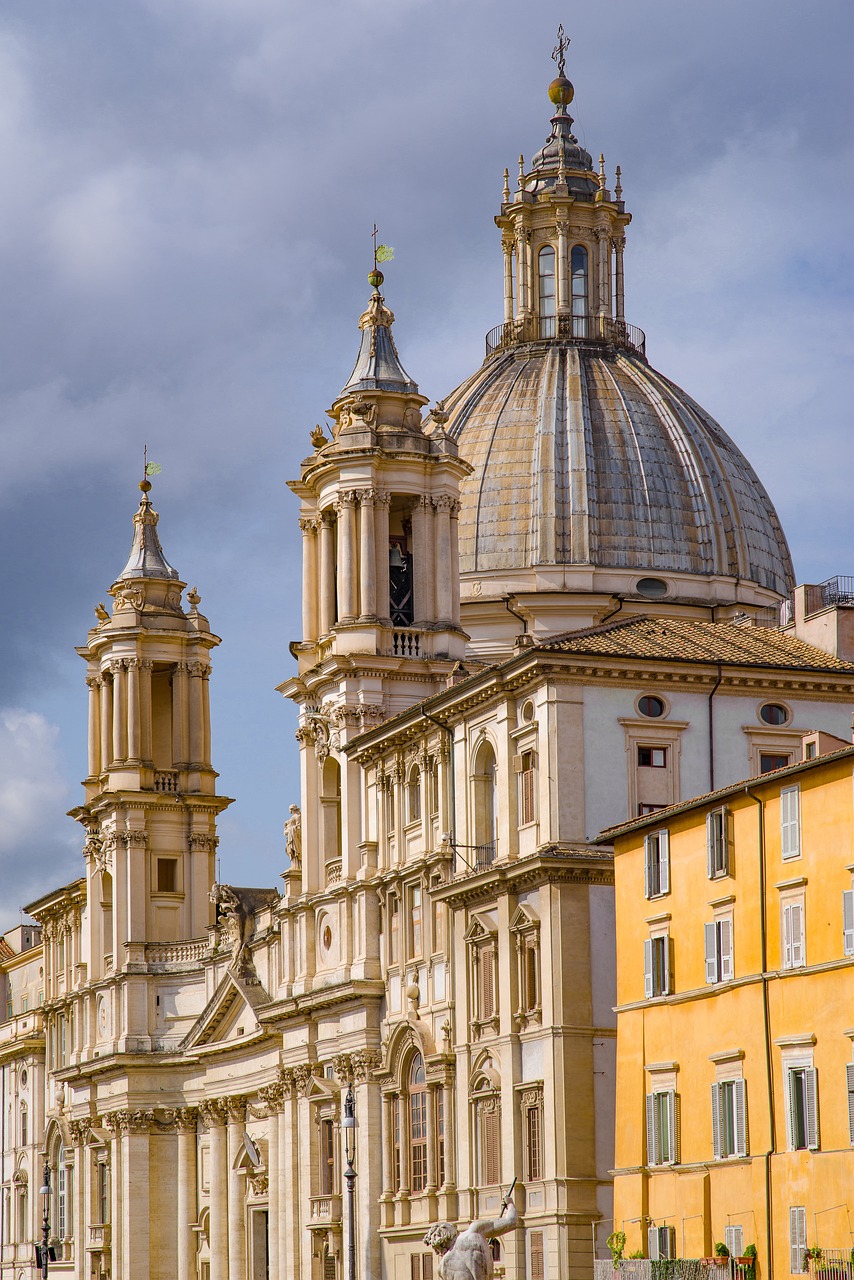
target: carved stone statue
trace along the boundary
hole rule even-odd
[[[284,825],[285,849],[293,867],[299,868],[301,864],[302,848],[301,823],[301,811],[298,805],[292,804],[289,809],[290,815]]]
[[[439,1256],[438,1273],[440,1280],[492,1280],[494,1270],[490,1239],[513,1230],[517,1224],[517,1212],[509,1194],[502,1199],[502,1214],[496,1219],[479,1219],[474,1221],[460,1234],[450,1222],[440,1222],[424,1235],[423,1242],[434,1249]]]
[[[232,947],[232,958],[230,968],[235,975],[250,983],[258,983],[248,945],[255,932],[256,911],[271,904],[279,898],[275,890],[238,888],[227,885],[215,883],[210,890],[210,900],[217,905],[217,919]]]

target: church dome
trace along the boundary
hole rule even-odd
[[[792,588],[793,576],[788,547],[775,509],[750,463],[716,421],[674,383],[656,371],[631,347],[569,339],[510,344],[493,352],[478,371],[446,399],[447,430],[475,471],[464,481],[460,517],[460,571],[480,575],[551,565],[583,565],[655,575],[669,572],[747,580],[782,596]]]

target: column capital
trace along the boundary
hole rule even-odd
[[[100,675],[90,675],[86,677],[86,684],[91,689],[101,688],[103,684],[103,680]]]
[[[281,1111],[284,1101],[286,1089],[283,1083],[277,1083],[262,1087],[259,1091],[259,1097],[266,1107],[269,1114],[274,1114]]]
[[[202,1101],[199,1105],[199,1115],[207,1129],[224,1127],[227,1119],[227,1106],[225,1100],[220,1098],[213,1098]]]
[[[224,1099],[225,1107],[229,1124],[245,1122],[246,1117],[247,1101],[246,1097],[242,1095],[235,1095]]]
[[[166,1114],[167,1123],[174,1125],[178,1132],[185,1133],[195,1133],[199,1116],[199,1109],[195,1107],[182,1107],[168,1110]]]
[[[301,517],[298,522],[303,536],[309,536],[316,532],[318,523],[316,517]]]
[[[71,1120],[69,1123],[69,1128],[72,1145],[76,1147],[80,1147],[85,1146],[90,1136],[92,1129],[91,1120],[87,1119]]]
[[[103,1124],[113,1136],[124,1136],[144,1134],[148,1134],[154,1122],[154,1109],[143,1109],[129,1110],[108,1111],[102,1118]]]
[[[114,675],[122,672],[125,668],[125,660],[120,658],[111,658],[107,665],[110,672]]]
[[[368,1079],[371,1072],[380,1068],[382,1061],[382,1053],[378,1050],[359,1050],[354,1052],[337,1055],[333,1060],[333,1067],[340,1083],[364,1084]]]

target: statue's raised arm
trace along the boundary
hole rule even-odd
[[[432,1247],[440,1256],[438,1274],[441,1280],[492,1280],[494,1272],[490,1239],[516,1228],[518,1215],[514,1204],[510,1198],[513,1186],[504,1198],[500,1217],[476,1219],[462,1233],[458,1233],[452,1223],[442,1222],[430,1229],[423,1238],[424,1243]]]

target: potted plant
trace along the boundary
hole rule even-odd
[[[805,1252],[804,1258],[804,1262],[808,1270],[814,1265],[820,1264],[823,1259],[823,1251],[818,1245],[808,1246]]]
[[[720,1259],[728,1259],[730,1256],[730,1252],[726,1244],[722,1242],[716,1242],[714,1248],[714,1257]]]
[[[756,1269],[757,1251],[756,1245],[751,1243],[745,1247],[743,1256],[734,1259],[744,1270],[745,1280],[755,1280]]]

